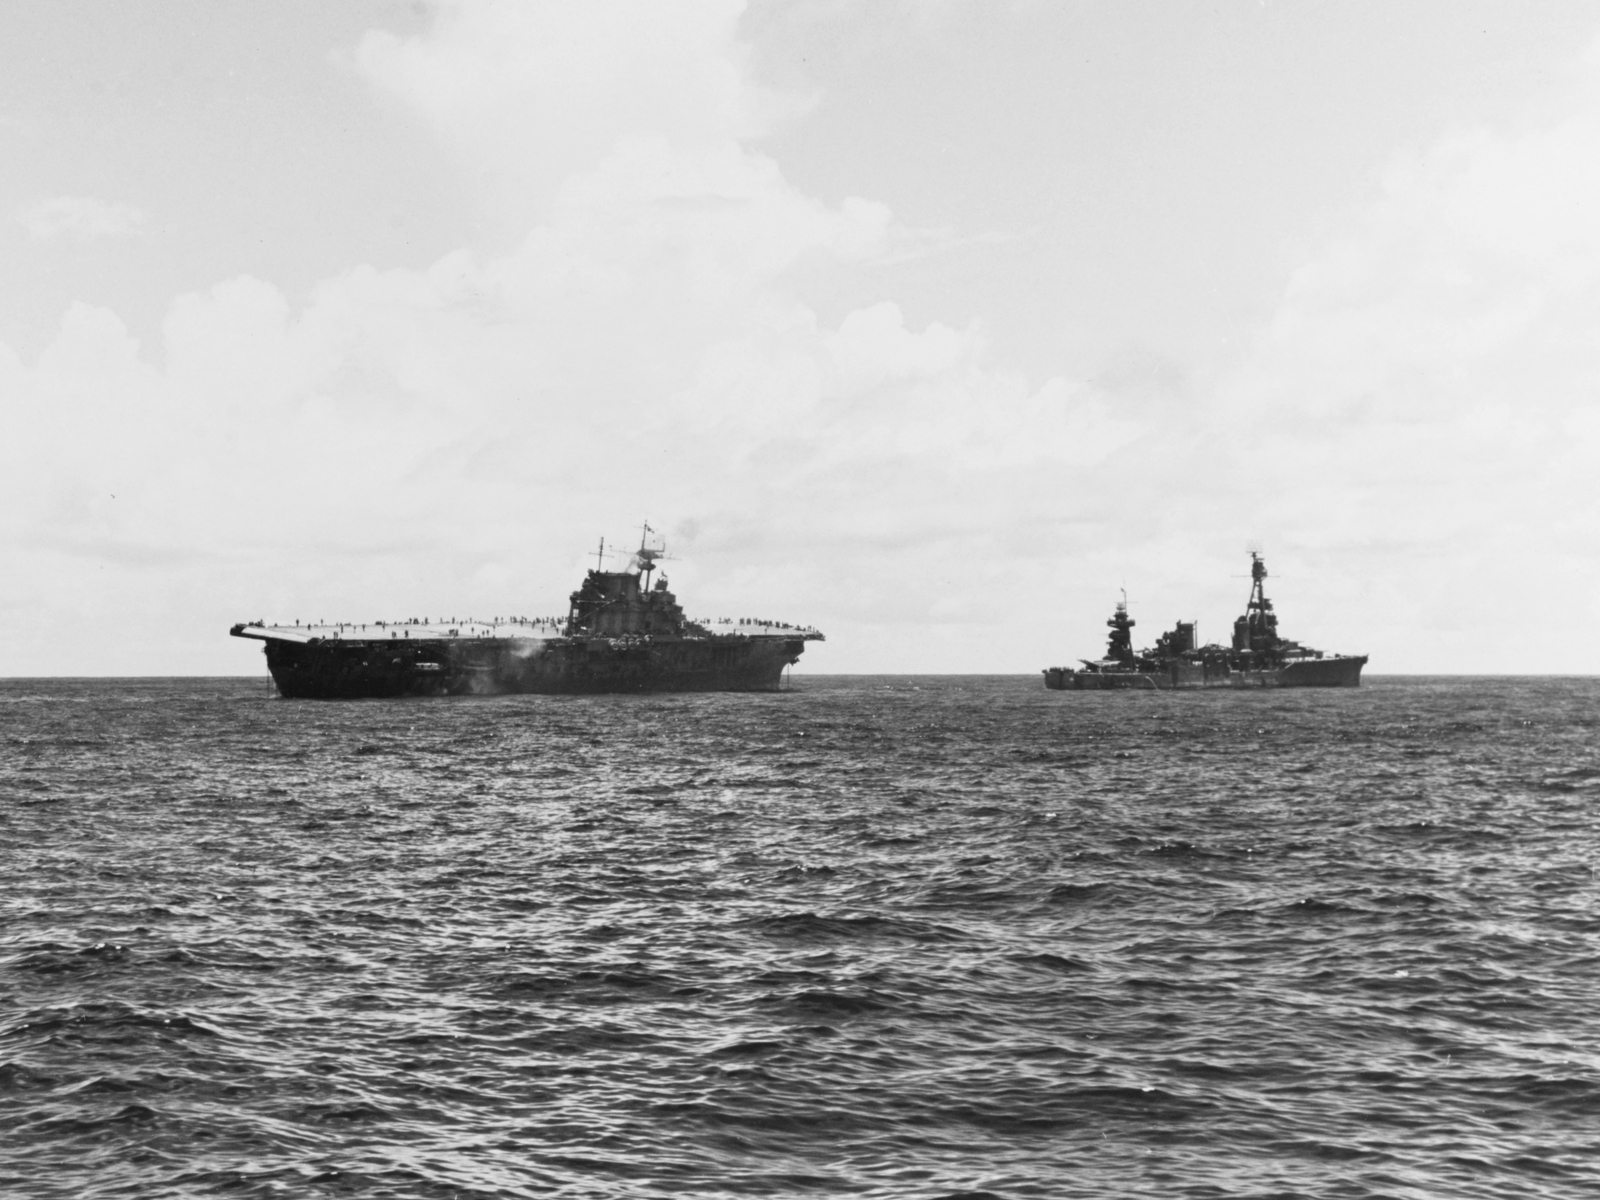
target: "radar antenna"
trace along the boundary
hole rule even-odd
[[[646,520],[643,524],[639,548],[634,552],[630,565],[635,567],[644,575],[643,590],[649,592],[650,575],[656,568],[657,563],[671,558],[665,551],[665,540],[659,532],[653,529]]]

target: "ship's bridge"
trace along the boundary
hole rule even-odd
[[[656,580],[653,587],[642,587],[640,573],[590,570],[581,588],[571,595],[571,627],[573,632],[599,637],[648,636],[682,636],[688,623],[664,577]]]

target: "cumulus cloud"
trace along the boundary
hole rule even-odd
[[[1374,201],[1293,275],[1282,305],[1239,372],[1222,387],[1210,419],[1247,451],[1224,459],[1252,480],[1267,510],[1257,527],[1358,568],[1366,580],[1359,613],[1383,612],[1390,628],[1366,636],[1393,661],[1454,666],[1456,670],[1596,670],[1600,660],[1584,631],[1600,613],[1600,527],[1593,467],[1600,455],[1600,159],[1600,61],[1590,54],[1580,86],[1543,120],[1515,131],[1458,130],[1393,162]]]
[[[868,198],[828,204],[800,192],[751,140],[804,103],[768,94],[749,79],[736,35],[738,4],[689,6],[441,5],[433,31],[410,41],[373,33],[354,56],[379,93],[414,110],[479,169],[482,189],[526,230],[507,251],[460,250],[422,271],[355,267],[320,284],[296,307],[269,281],[240,277],[173,302],[157,348],[138,348],[113,312],[78,305],[36,364],[0,359],[6,403],[1,487],[12,537],[79,565],[39,564],[38,575],[81,581],[116,543],[190,586],[236,618],[299,603],[358,612],[405,597],[503,611],[571,590],[577,545],[648,515],[695,532],[696,555],[680,569],[690,607],[753,604],[819,623],[844,612],[913,632],[935,605],[900,585],[933,537],[982,538],[1008,522],[1019,478],[1044,491],[1056,469],[1099,459],[1133,436],[1079,386],[1030,382],[992,366],[981,328],[910,327],[892,301],[866,306],[829,329],[795,294],[794,269],[852,271],[918,238]],[[169,565],[196,554],[188,574]]]
[[[628,143],[655,147],[677,164],[718,157],[808,107],[808,99],[764,89],[749,74],[746,51],[735,35],[743,0],[702,0],[689,4],[609,3],[578,6],[516,0],[484,0],[478,3],[441,3],[428,34],[404,39],[380,30],[367,34],[353,56],[358,67],[382,92],[436,127],[477,179],[484,203],[513,220],[535,214],[565,179],[596,168],[602,159]]]
[[[44,241],[64,236],[84,241],[130,234],[138,231],[144,220],[144,214],[133,206],[85,196],[59,196],[41,200],[23,209],[17,219],[34,239]]]

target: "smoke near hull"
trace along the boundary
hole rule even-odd
[[[591,570],[570,599],[569,617],[362,625],[270,626],[262,622],[234,625],[232,635],[263,641],[268,667],[281,694],[289,698],[350,699],[413,696],[572,693],[777,690],[785,668],[798,661],[807,641],[823,639],[817,630],[769,622],[703,625],[687,619],[664,578],[649,582],[666,549],[647,524],[630,571]]]

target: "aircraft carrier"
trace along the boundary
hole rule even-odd
[[[1155,647],[1135,652],[1131,632],[1136,622],[1129,616],[1125,596],[1107,623],[1111,630],[1106,655],[1097,661],[1081,660],[1081,668],[1054,667],[1043,670],[1046,687],[1055,690],[1300,687],[1358,687],[1367,656],[1325,654],[1278,635],[1277,616],[1263,589],[1268,570],[1259,552],[1252,552],[1251,591],[1245,613],[1235,620],[1231,645],[1197,645],[1196,623],[1179,621],[1174,629],[1160,636]]]
[[[564,617],[497,617],[489,620],[416,618],[368,623],[269,624],[262,621],[235,624],[231,635],[263,642],[268,668],[281,696],[298,699],[359,699],[421,696],[778,690],[786,668],[799,660],[806,642],[824,640],[816,629],[761,619],[687,620],[664,575],[651,581],[666,547],[646,524],[639,548],[623,571],[589,570]]]

